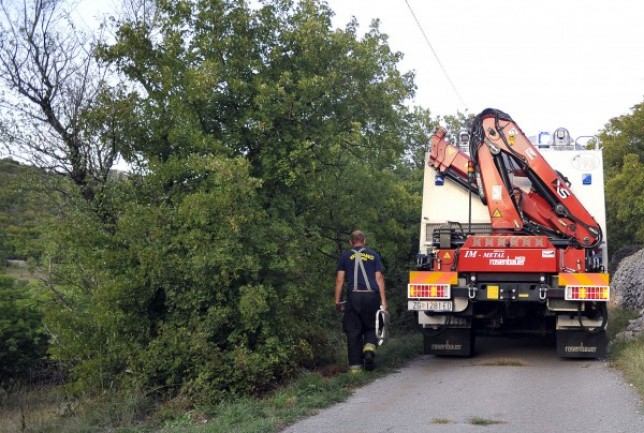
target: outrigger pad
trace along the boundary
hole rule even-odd
[[[468,357],[473,355],[474,341],[474,335],[471,328],[444,328],[435,330],[428,328],[423,328],[424,349],[424,353],[442,356],[451,356]]]
[[[569,358],[606,358],[607,340],[605,330],[594,333],[583,330],[556,330],[557,348],[557,352],[560,357]]]

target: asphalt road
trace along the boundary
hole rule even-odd
[[[557,357],[553,346],[534,339],[478,339],[477,344],[478,356],[467,359],[439,358],[428,355],[420,357],[398,372],[379,379],[356,391],[347,401],[324,410],[285,429],[283,433],[429,433],[508,433],[644,433],[643,407],[634,389],[624,381],[620,374],[603,361],[577,360],[565,360]]]

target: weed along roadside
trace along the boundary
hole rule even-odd
[[[612,365],[622,373],[626,381],[634,387],[638,392],[644,402],[644,334],[630,341],[620,341],[617,335],[625,329],[629,322],[638,316],[637,312],[623,309],[615,307],[611,310],[609,326],[611,341],[609,358]]]
[[[631,384],[636,388],[642,399],[644,399],[644,338],[640,337],[639,339],[626,343],[617,345],[611,357],[614,366],[622,372],[627,382]]]
[[[91,432],[144,433],[150,432],[173,433],[179,431],[186,433],[260,433],[277,432],[299,419],[313,414],[320,409],[345,400],[356,389],[399,368],[422,352],[421,334],[414,333],[391,337],[378,351],[378,367],[373,372],[350,373],[341,368],[306,372],[288,383],[263,396],[231,399],[214,406],[205,404],[194,407],[179,399],[171,400],[159,405],[144,395],[122,395],[86,401],[81,405],[61,399],[62,389],[53,387],[29,391],[20,391],[11,404],[2,403],[0,411],[0,433],[31,432],[72,433]],[[4,401],[8,396],[0,396]]]
[[[209,433],[242,432],[247,433],[276,432],[299,419],[313,414],[321,409],[342,401],[351,395],[353,390],[394,371],[408,361],[421,354],[422,348],[420,335],[414,334],[395,336],[379,349],[378,368],[371,372],[354,373],[344,372],[328,377],[318,372],[313,372],[305,374],[291,383],[262,398],[256,399],[245,399],[223,404],[206,413],[211,415],[207,423],[208,427],[197,425],[190,420],[184,420],[181,431],[188,433],[205,432]]]

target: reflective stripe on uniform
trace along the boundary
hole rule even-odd
[[[353,292],[359,292],[372,291],[372,290],[363,262],[361,253],[366,249],[364,247],[359,250],[352,249],[351,251],[354,253],[354,277]],[[368,290],[362,290],[358,289],[358,271],[360,270],[364,279],[367,289]]]

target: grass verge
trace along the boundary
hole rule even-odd
[[[643,336],[627,342],[623,341],[616,341],[615,336],[626,328],[628,321],[638,316],[636,312],[613,307],[609,312],[608,335],[611,341],[610,352],[610,359],[613,365],[622,372],[626,380],[636,388],[642,398],[644,399],[644,338]]]
[[[376,371],[356,374],[345,372],[328,378],[315,372],[305,374],[288,385],[263,398],[257,399],[249,398],[225,403],[213,408],[204,408],[199,422],[195,423],[193,417],[183,417],[166,422],[161,431],[167,433],[179,431],[183,433],[267,433],[276,432],[299,419],[312,414],[318,410],[346,399],[354,389],[395,370],[405,362],[421,353],[422,346],[420,334],[395,337],[379,348]]]
[[[320,372],[307,372],[271,393],[259,398],[241,398],[216,405],[185,409],[189,404],[173,401],[151,410],[149,400],[119,395],[118,400],[86,401],[74,413],[61,416],[57,414],[66,405],[53,390],[49,398],[40,402],[37,409],[29,402],[33,400],[27,394],[24,399],[25,403],[4,411],[0,410],[0,425],[11,426],[13,432],[82,433],[100,433],[104,432],[129,433],[269,433],[276,432],[301,418],[313,414],[320,409],[344,400],[357,388],[396,369],[422,352],[421,334],[417,333],[392,338],[378,350],[376,371],[356,374],[344,372],[328,377]],[[41,395],[40,391],[31,391]]]
[[[143,394],[133,393],[125,395],[79,396],[72,398],[66,390],[64,385],[47,385],[29,389],[23,388],[14,389],[0,398],[0,433],[93,433],[118,431],[114,426],[136,425],[141,422],[152,408],[153,402]],[[121,429],[123,433],[136,430]]]
[[[613,342],[617,334],[622,331],[626,328],[630,320],[634,319],[638,316],[636,312],[631,310],[628,310],[613,306],[609,307],[608,316],[609,322],[608,320],[607,334],[609,341]]]

